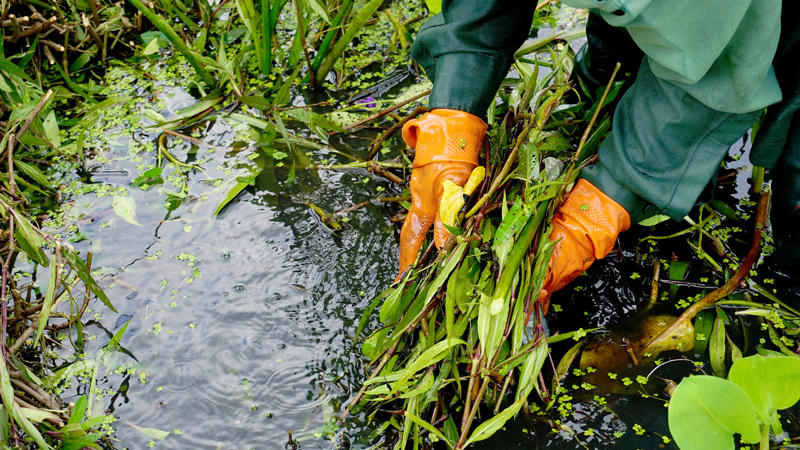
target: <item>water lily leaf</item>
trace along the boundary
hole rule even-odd
[[[742,388],[733,382],[716,377],[700,375],[684,379],[675,390],[671,399],[668,412],[669,428],[675,442],[682,450],[735,450],[734,434],[739,433],[745,442],[759,442],[761,435],[755,410],[748,396]]]
[[[113,209],[116,214],[130,224],[137,226],[142,226],[136,219],[136,204],[134,198],[127,196],[114,196],[112,204]]]
[[[773,424],[775,411],[791,407],[800,400],[800,357],[782,356],[769,357],[757,355],[753,355],[736,361],[731,367],[729,379],[745,391],[754,407],[756,412],[763,422]]]

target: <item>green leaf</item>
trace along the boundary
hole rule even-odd
[[[426,421],[415,415],[407,411],[403,414],[412,421],[421,427],[427,430],[434,435],[447,444],[449,448],[454,448],[454,443],[449,440],[444,434],[432,425]]]
[[[95,295],[110,309],[114,312],[117,312],[107,296],[94,279],[83,260],[79,256],[76,252],[68,250],[64,252],[64,256],[67,260],[69,264],[76,272],[78,276]]]
[[[696,317],[694,322],[695,332],[695,352],[701,355],[705,354],[708,347],[708,344],[712,334],[714,324],[715,316],[713,312],[709,310],[702,310]],[[676,288],[678,286],[670,286]]]
[[[328,131],[343,132],[344,128],[334,121],[324,116],[303,108],[294,108],[284,112],[284,114],[294,119],[302,122],[306,124],[311,128],[317,126],[321,127]]]
[[[324,6],[317,0],[305,0],[309,7],[321,18],[330,25],[331,23],[331,19],[328,14]]]
[[[39,321],[36,335],[34,339],[34,343],[40,341],[44,328],[47,324],[49,318],[50,312],[55,296],[55,289],[57,282],[58,268],[58,264],[55,264],[50,267],[50,272],[47,290],[44,299],[38,321]],[[51,254],[51,259],[55,257],[55,253]]]
[[[246,105],[263,111],[271,109],[271,104],[267,100],[262,97],[258,96],[242,96],[237,99]]]
[[[394,289],[386,298],[386,299],[381,307],[379,316],[381,321],[385,323],[390,322],[395,322],[399,317],[401,301],[403,290],[401,289]]]
[[[112,208],[116,214],[130,224],[137,226],[142,226],[136,219],[136,204],[134,198],[127,196],[113,196]]]
[[[48,411],[30,408],[22,407],[21,406],[20,411],[24,417],[31,421],[35,423],[41,423],[49,420],[59,422],[60,418],[54,414]]]
[[[467,345],[462,339],[453,339],[439,342],[428,349],[411,362],[403,372],[397,382],[393,384],[392,393],[396,392],[400,387],[405,385],[406,381],[417,372],[422,369],[434,364],[438,362],[448,354],[450,349],[458,345]]]
[[[255,183],[255,177],[251,175],[247,176],[241,176],[236,178],[237,182],[227,193],[217,206],[214,213],[215,216],[219,214],[224,208],[227,205],[243,190],[247,187]]]
[[[160,43],[158,38],[153,38],[145,47],[142,51],[142,56],[146,56],[157,53],[159,51],[160,47]]]
[[[44,134],[53,146],[57,148],[61,146],[61,140],[58,126],[55,115],[55,112],[51,110],[48,114],[43,121]]]
[[[800,400],[800,357],[782,356],[769,357],[754,355],[735,361],[731,368],[729,379],[743,389],[748,396],[762,422],[772,424],[774,415],[777,410],[789,408]]]
[[[88,404],[88,400],[86,396],[82,395],[75,403],[71,414],[68,420],[68,424],[79,424],[82,420],[86,412]]]
[[[125,424],[133,428],[151,438],[157,440],[162,440],[171,434],[171,432],[159,430],[154,428],[147,428],[138,426],[131,423],[127,423]]]
[[[504,216],[500,225],[496,231],[492,248],[498,258],[501,272],[507,257],[514,245],[514,239],[516,235],[525,225],[532,212],[530,208],[525,207],[520,197],[518,197],[512,206]]]
[[[735,450],[734,434],[739,433],[744,441],[753,443],[760,441],[761,435],[755,410],[744,390],[733,382],[716,377],[701,375],[683,379],[674,392],[670,400],[668,415],[669,428],[675,442],[682,450]]]
[[[549,354],[549,349],[545,340],[530,353],[522,367],[519,377],[519,382],[520,386],[518,391],[522,395],[518,395],[518,399],[525,399],[537,380],[540,372]]]
[[[26,434],[35,441],[41,450],[51,449],[52,448],[45,442],[43,437],[39,431],[30,421],[26,416],[18,404],[14,403],[13,406],[13,417],[15,422],[24,430]]]
[[[12,214],[14,214],[15,224],[14,233],[17,244],[32,260],[45,267],[50,264],[42,248],[46,245],[45,239],[36,231],[31,223],[23,216],[12,210]]]
[[[465,448],[471,444],[488,438],[503,427],[506,422],[510,419],[520,410],[526,399],[520,399],[495,416],[479,425],[474,431],[465,444]]]
[[[19,169],[42,187],[54,191],[57,189],[55,187],[51,182],[47,177],[47,176],[42,173],[39,168],[31,164],[26,163],[15,158],[15,162],[14,163],[15,167]]]
[[[60,450],[81,450],[87,447],[95,449],[101,448],[96,445],[96,441],[102,436],[99,434],[94,433],[92,434],[80,437],[74,439],[70,439],[62,444]]]
[[[28,76],[26,72],[18,66],[4,58],[0,57],[0,70],[1,70],[21,78],[27,81],[33,82],[33,80]]]
[[[689,261],[675,261],[670,264],[669,271],[669,276],[670,280],[675,281],[683,280],[685,275],[688,270],[689,266]],[[674,297],[677,293],[679,286],[673,284],[670,288],[671,296]],[[710,327],[709,331],[706,335],[706,337],[710,336]],[[708,322],[712,322],[711,320]]]
[[[724,322],[722,318],[719,314],[720,310],[718,308],[718,314],[715,320],[713,330],[709,342],[709,349],[710,361],[713,371],[717,376],[724,377],[727,372],[725,365],[726,347],[726,343],[725,339],[726,335]]]
[[[670,219],[670,217],[665,215],[658,214],[643,220],[639,222],[639,225],[644,226],[654,226]]]

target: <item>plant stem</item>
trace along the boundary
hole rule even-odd
[[[738,269],[723,286],[707,295],[692,305],[670,326],[648,344],[644,351],[670,338],[678,328],[690,320],[702,310],[728,295],[746,279],[750,270],[760,254],[762,243],[762,234],[765,230],[767,216],[770,199],[770,191],[763,191],[758,202],[755,225],[750,249]]]

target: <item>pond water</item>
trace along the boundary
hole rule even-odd
[[[121,344],[130,354],[117,353],[115,362],[101,369],[97,387],[104,389],[93,408],[97,414],[110,410],[117,418],[114,448],[214,449],[291,448],[290,433],[303,449],[382,448],[381,418],[369,423],[364,415],[355,415],[340,425],[335,419],[365,378],[365,362],[353,337],[362,313],[373,297],[393,280],[397,269],[399,225],[388,220],[401,208],[372,200],[402,195],[401,187],[364,169],[317,170],[291,165],[306,158],[317,164],[350,162],[340,151],[364,158],[375,130],[352,137],[333,136],[331,147],[295,121],[286,123],[293,144],[258,145],[267,131],[242,116],[260,118],[258,111],[223,112],[190,128],[191,138],[161,134],[155,122],[175,118],[178,110],[199,102],[200,95],[175,78],[168,82],[150,81],[122,68],[109,74],[110,94],[132,97],[101,114],[85,145],[92,158],[86,162],[86,173],[68,188],[67,230],[78,250],[93,252],[93,267],[119,313],[94,302],[85,354],[92,356],[128,322]],[[658,448],[666,434],[666,411],[658,401],[645,400],[633,389],[627,395],[610,397],[607,407],[589,397],[574,399],[576,413],[564,424],[579,434],[552,431],[554,423],[534,414],[518,419],[481,448]],[[640,280],[621,279],[621,275],[644,269],[631,252],[593,268],[583,293],[574,290],[562,298],[565,305],[581,304],[582,323],[553,314],[553,332],[563,322],[566,330],[612,324],[633,315],[649,290],[649,273]],[[343,230],[331,231],[311,205],[330,213],[369,200],[369,204],[344,215]],[[399,86],[390,86],[384,94],[389,99],[422,80],[409,70],[400,68]],[[215,216],[237,178],[253,175],[256,180]],[[397,157],[400,143],[394,139],[379,160]],[[328,99],[297,95],[291,104],[298,106]],[[67,402],[86,391],[86,383],[65,392]],[[154,440],[150,428],[171,432],[164,440]],[[673,377],[685,376],[692,367],[674,366]],[[155,63],[148,70],[165,72],[170,63]],[[648,430],[641,435],[630,431],[636,423]],[[143,176],[143,172],[162,166],[162,173]]]

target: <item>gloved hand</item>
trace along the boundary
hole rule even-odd
[[[559,240],[549,263],[549,269],[539,299],[546,313],[550,295],[564,286],[586,270],[595,260],[605,257],[613,247],[620,232],[627,230],[630,226],[630,217],[625,209],[585,179],[581,179],[576,184],[553,217],[553,229],[549,237],[551,241]]]
[[[448,180],[459,186],[464,186],[478,163],[478,155],[488,126],[480,118],[466,112],[446,109],[436,109],[408,123],[403,127],[402,136],[407,145],[416,149],[410,185],[412,204],[401,231],[400,242],[400,275],[415,261],[427,232],[434,223],[434,241],[438,248],[442,248],[450,234],[443,225],[439,212],[439,204],[443,191],[443,182]]]

